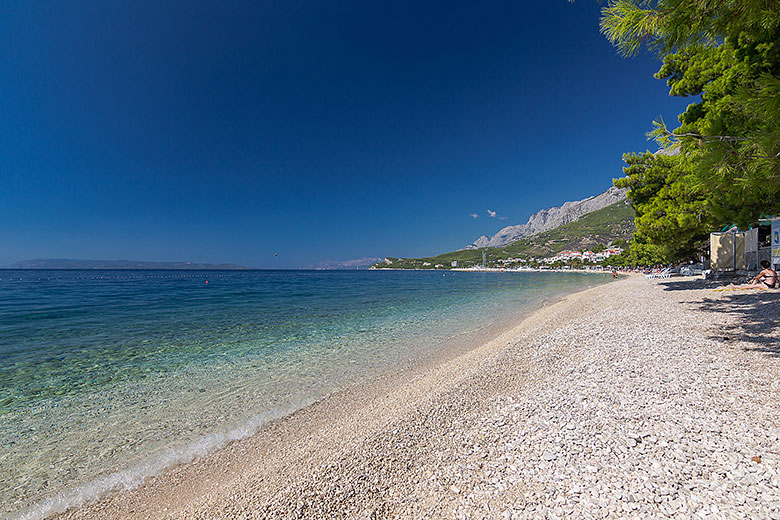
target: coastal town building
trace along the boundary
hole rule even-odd
[[[588,261],[594,263],[600,262],[612,256],[622,253],[623,249],[616,246],[597,253],[590,251],[562,251],[554,256],[543,259],[544,262],[550,264],[560,261],[565,262],[569,262],[577,259],[584,262]]]

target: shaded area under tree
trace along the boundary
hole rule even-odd
[[[738,341],[750,344],[745,350],[759,352],[775,357],[780,357],[780,292],[773,290],[743,290],[724,293],[713,293],[713,296],[689,302],[695,308],[712,315],[713,331],[713,339],[725,341]],[[674,280],[659,283],[666,291],[698,290],[722,286],[722,283],[700,280]],[[724,320],[724,315],[736,318],[733,320]]]

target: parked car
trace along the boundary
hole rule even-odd
[[[704,270],[704,265],[699,263],[700,264],[695,264],[685,265],[680,268],[680,274],[683,276],[698,276],[702,274]]]

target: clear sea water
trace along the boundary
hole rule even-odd
[[[0,516],[33,520],[115,489],[136,486],[143,478],[253,433],[270,419],[283,416],[326,395],[431,354],[456,348],[460,337],[480,338],[556,296],[607,281],[601,276],[575,273],[494,273],[421,271],[30,271],[0,270]]]

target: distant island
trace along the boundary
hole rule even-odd
[[[162,262],[127,260],[96,260],[74,259],[31,259],[17,262],[6,266],[7,269],[129,269],[170,270],[182,270],[189,269],[193,270],[204,269],[240,270],[249,268],[233,264],[218,264],[183,262]]]
[[[315,265],[308,267],[317,270],[359,270],[368,269],[373,264],[383,261],[383,258],[367,257],[342,261],[332,260],[324,260]]]

